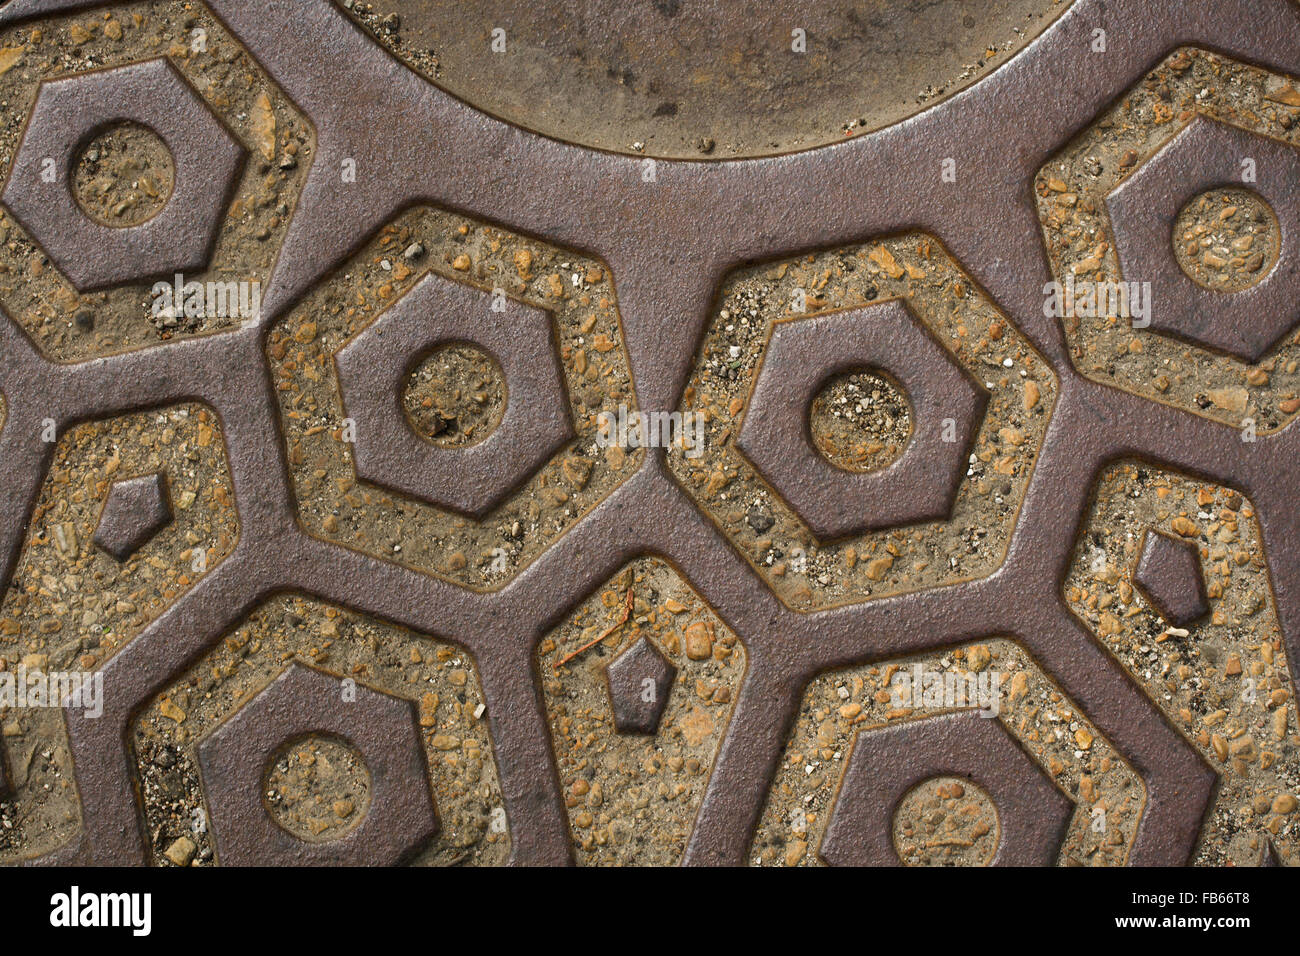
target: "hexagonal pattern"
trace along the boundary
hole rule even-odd
[[[677,670],[674,666],[644,635],[607,667],[607,677],[615,726],[620,733],[654,734],[659,726]]]
[[[1133,574],[1133,581],[1166,621],[1177,627],[1183,627],[1205,616],[1209,610],[1199,551],[1195,543],[1175,538],[1162,532],[1148,530],[1145,535],[1141,556]]]
[[[502,311],[493,311],[494,295],[430,274],[335,355],[346,413],[356,421],[355,460],[358,477],[444,507],[477,517],[489,511],[573,437],[574,431],[548,313],[507,298]],[[467,342],[487,350],[503,369],[508,399],[500,424],[483,441],[465,448],[441,448],[421,439],[410,426],[401,405],[400,389],[407,373],[434,347],[452,342]]]
[[[1300,153],[1292,146],[1199,115],[1106,197],[1123,278],[1127,282],[1150,282],[1150,329],[1256,362],[1300,319],[1300,193]],[[1258,192],[1271,206],[1282,230],[1277,264],[1261,281],[1243,290],[1230,294],[1201,287],[1180,268],[1174,255],[1171,237],[1176,216],[1191,199],[1208,189],[1238,185]],[[1253,180],[1242,181],[1246,169],[1253,171]]]
[[[428,772],[412,703],[295,663],[198,743],[198,756],[220,862],[227,865],[392,865],[438,832],[439,825],[428,781]],[[325,843],[307,843],[275,824],[265,807],[262,794],[266,768],[285,745],[308,734],[330,734],[350,743],[359,750],[371,780],[371,802],[364,819],[339,839]]]
[[[819,537],[825,540],[877,528],[945,518],[965,467],[966,454],[985,408],[986,395],[898,299],[863,308],[776,323],[736,445]],[[882,371],[900,384],[913,408],[913,433],[902,455],[880,472],[857,474],[836,468],[814,447],[807,412],[819,389],[833,376],[862,366]]]
[[[120,562],[125,561],[173,519],[166,478],[164,474],[156,473],[115,482],[110,489],[94,534],[93,540],[96,545]]]
[[[939,775],[969,778],[989,793],[997,808],[1000,839],[991,865],[1050,865],[1055,862],[1074,805],[995,718],[986,718],[972,710],[859,733],[849,758],[833,813],[819,852],[828,864],[839,866],[898,865],[900,861],[892,839],[893,812],[904,795],[922,781]]]
[[[1174,405],[1098,384],[1075,370],[1059,328],[1042,313],[1043,235],[1026,203],[1038,164],[1128,88],[1143,65],[1189,39],[1253,62],[1300,63],[1296,7],[1285,0],[1223,0],[1215,4],[1080,0],[1033,43],[973,87],[890,129],[862,133],[835,146],[753,162],[663,162],[650,185],[641,158],[580,149],[498,122],[394,63],[337,4],[210,0],[209,5],[309,114],[316,134],[310,177],[279,255],[267,312],[287,308],[401,209],[432,199],[573,247],[600,249],[619,282],[619,318],[642,407],[653,412],[675,407],[713,308],[718,278],[738,266],[925,225],[968,267],[981,293],[1015,319],[1026,344],[1016,354],[1038,351],[1062,383],[1000,573],[802,615],[784,605],[664,467],[665,454],[645,454],[628,480],[501,590],[475,591],[311,537],[296,515],[259,345],[253,335],[236,334],[64,367],[36,355],[14,325],[2,322],[6,411],[0,520],[6,578],[20,557],[31,508],[48,462],[37,437],[46,414],[61,426],[183,396],[209,399],[226,419],[239,504],[249,514],[236,563],[146,625],[103,665],[109,718],[98,722],[65,713],[82,814],[80,838],[48,855],[50,860],[126,863],[149,858],[123,725],[156,687],[218,641],[261,593],[304,589],[423,630],[453,629],[480,662],[510,822],[511,853],[520,862],[564,863],[571,843],[528,648],[596,582],[633,554],[656,553],[680,565],[710,604],[755,650],[685,849],[687,863],[743,863],[801,687],[823,671],[1011,630],[1139,775],[1148,795],[1128,860],[1146,865],[1188,862],[1213,827],[1214,773],[1180,729],[1066,609],[1060,581],[1093,473],[1122,454],[1161,461],[1238,486],[1255,502],[1269,542],[1281,631],[1274,643],[1295,661],[1298,579],[1294,428],[1245,449],[1235,433]],[[36,12],[96,6],[95,0],[37,1],[0,7],[6,29]],[[1102,18],[1123,43],[1098,57],[1079,32]],[[936,174],[936,158],[956,157],[959,187]],[[345,159],[358,171],[355,183],[339,182]],[[891,751],[891,763],[907,763],[905,748]]]
[[[202,269],[206,262],[245,151],[173,66],[165,58],[43,82],[2,196],[5,204],[74,285],[83,292],[113,285]],[[130,228],[114,228],[93,221],[81,210],[71,192],[72,171],[80,146],[101,129],[126,120],[148,127],[165,142],[175,165],[174,188],[165,208],[150,220]]]

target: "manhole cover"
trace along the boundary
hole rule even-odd
[[[1291,665],[1300,649],[1300,526],[1295,417],[1300,411],[1300,8],[1288,0],[1196,4],[1111,0],[824,4],[263,0],[13,0],[0,7],[0,394],[0,861],[173,866],[339,864],[1252,864],[1296,861],[1300,751]]]

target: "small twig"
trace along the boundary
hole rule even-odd
[[[628,620],[632,612],[634,600],[634,591],[630,586],[621,618],[591,641],[583,645],[556,662],[554,668],[557,672],[561,667],[595,645],[599,643],[622,627]]]

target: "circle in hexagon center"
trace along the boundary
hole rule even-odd
[[[308,735],[294,740],[278,750],[268,764],[263,785],[264,802],[273,821],[288,833],[304,841],[318,843],[339,839],[359,825],[368,812],[371,792],[370,774],[359,751],[349,743],[333,736]]]
[[[878,371],[864,368],[841,373],[828,380],[814,398],[809,411],[809,422],[814,443],[822,455],[833,465],[849,472],[870,472],[882,470],[900,457],[910,438],[912,430],[912,413],[905,392],[895,381]]]
[[[131,122],[120,122],[101,130],[82,147],[73,164],[72,193],[80,208],[93,220],[109,227],[124,228],[140,225],[160,213],[170,199],[175,179],[175,165],[169,150],[161,138],[145,126]]]
[[[896,851],[905,865],[920,866],[988,866],[995,856],[999,837],[997,809],[991,798],[982,788],[968,780],[950,776],[938,776],[924,780],[905,794],[895,810],[893,821],[893,838]]]
[[[507,392],[504,375],[497,361],[482,349],[467,343],[451,343],[438,346],[423,356],[408,375],[403,385],[402,402],[408,421],[419,436],[441,447],[452,448],[468,447],[485,440],[499,425],[505,411]]]
[[[1224,187],[1208,190],[1192,198],[1180,212],[1175,222],[1172,238],[1176,260],[1189,278],[1206,288],[1227,293],[1242,291],[1265,278],[1277,262],[1281,240],[1280,226],[1272,209],[1258,193],[1242,187]]]

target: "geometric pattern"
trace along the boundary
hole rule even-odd
[[[3,199],[80,290],[109,286],[153,275],[164,276],[203,268],[242,155],[242,148],[165,58],[42,85]],[[163,212],[146,223],[124,230],[95,223],[77,207],[68,176],[51,178],[40,174],[41,163],[52,158],[60,169],[71,169],[79,143],[109,121],[130,120],[160,131],[177,167],[177,179]]]
[[[923,329],[900,302],[896,301],[857,311],[777,324],[736,445],[793,505],[818,537],[840,537],[864,530],[948,517],[955,488],[964,473],[971,440],[987,401],[979,387]],[[878,475],[847,475],[824,460],[812,444],[800,412],[811,403],[819,386],[838,372],[857,364],[884,369],[905,389],[918,421],[903,456]],[[947,441],[942,430],[946,415],[953,426]],[[827,356],[818,365],[817,352]]]
[[[1300,152],[1276,141],[1199,116],[1106,197],[1123,275],[1151,282],[1152,330],[1181,337],[1255,363],[1300,319],[1294,305],[1300,285],[1300,268],[1294,264],[1300,251],[1300,200],[1293,185],[1300,179]],[[1249,187],[1266,201],[1281,224],[1280,268],[1274,268],[1252,288],[1228,295],[1198,286],[1175,262],[1171,243],[1166,241],[1180,209],[1197,194],[1214,187],[1240,183],[1243,157],[1255,164]],[[1252,322],[1240,322],[1242,314],[1257,316]]]
[[[928,777],[950,774],[973,780],[993,793],[999,816],[998,843],[991,865],[1044,866],[1054,862],[1073,806],[997,721],[970,711],[862,733],[855,742],[835,809],[820,849],[821,858],[836,866],[897,865],[901,863],[889,833],[893,809],[908,790]]]
[[[148,858],[137,793],[125,754],[129,721],[156,689],[211,647],[260,599],[284,591],[305,592],[422,633],[453,633],[479,669],[515,863],[564,863],[573,851],[532,653],[563,614],[634,558],[651,553],[670,561],[749,651],[747,670],[683,852],[687,864],[744,863],[804,687],[819,674],[996,635],[1014,637],[1140,775],[1147,797],[1127,861],[1140,865],[1184,864],[1198,847],[1216,775],[1142,687],[1067,607],[1061,584],[1096,474],[1118,457],[1134,456],[1239,489],[1257,508],[1287,657],[1300,655],[1299,431],[1290,426],[1246,444],[1238,430],[1194,412],[1085,378],[1058,323],[1044,314],[1042,289],[1052,280],[1031,192],[1040,166],[1179,42],[1280,71],[1300,65],[1300,9],[1287,0],[1227,0],[1214,6],[1125,0],[1079,0],[1024,50],[970,89],[900,124],[823,148],[756,160],[660,161],[653,183],[643,178],[643,159],[555,142],[484,115],[398,65],[331,0],[209,0],[210,9],[312,122],[315,152],[255,322],[69,365],[45,359],[11,315],[0,320],[0,383],[7,415],[0,439],[0,579],[9,582],[54,448],[42,431],[175,402],[202,400],[221,418],[241,532],[233,553],[103,663],[104,714],[91,720],[72,708],[65,714],[83,820],[81,834],[48,861],[140,864]],[[721,277],[745,264],[917,229],[932,233],[1057,375],[1059,391],[1004,560],[993,574],[944,586],[801,613],[783,603],[671,473],[664,449],[650,449],[629,477],[503,588],[480,592],[308,535],[299,520],[264,349],[267,329],[395,214],[419,202],[473,213],[509,229],[601,255],[613,280],[638,408],[655,413],[679,408]],[[98,0],[14,0],[0,11],[0,26],[101,6]],[[1124,40],[1102,57],[1091,52],[1089,37],[1099,19]],[[952,158],[956,183],[940,174],[943,159]],[[509,174],[484,157],[509,157]]]
[[[165,475],[155,474],[114,482],[106,501],[93,538],[95,544],[121,562],[127,559],[172,519]]]
[[[343,695],[341,681],[295,663],[229,719],[201,740],[198,752],[216,836],[218,858],[230,865],[392,865],[439,830],[429,786],[412,705],[359,685],[350,698]],[[375,788],[361,823],[340,839],[324,843],[310,843],[277,826],[263,809],[263,768],[279,748],[308,733],[330,733],[358,746]]]
[[[1198,552],[1195,545],[1158,532],[1147,532],[1141,558],[1134,574],[1134,582],[1143,590],[1165,619],[1177,627],[1184,627],[1209,612]]]
[[[655,733],[668,702],[668,692],[677,670],[648,639],[642,638],[610,664],[607,672],[616,729],[625,733]]]

